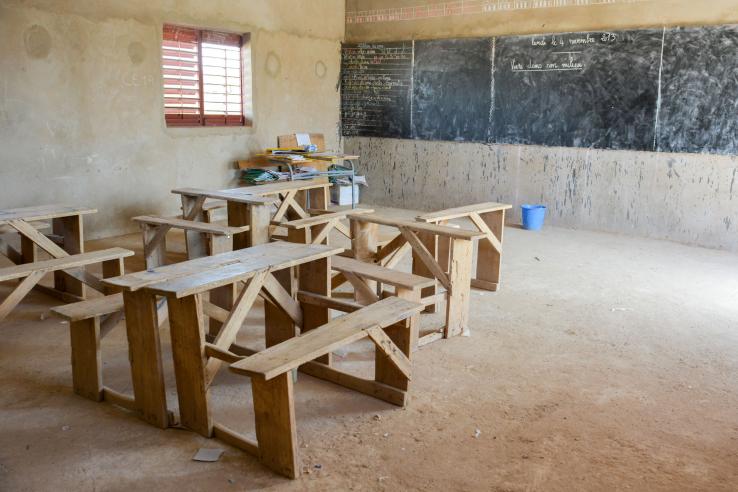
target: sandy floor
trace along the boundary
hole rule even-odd
[[[473,292],[470,338],[460,337],[426,346],[415,354],[411,402],[405,410],[302,375],[296,387],[296,407],[303,475],[296,481],[281,479],[239,450],[184,430],[157,430],[114,406],[94,403],[72,394],[67,326],[46,314],[55,301],[35,292],[0,327],[0,490],[483,490],[487,491],[558,490],[736,490],[738,481],[738,263],[735,255],[656,241],[559,229],[532,233],[509,227],[506,231],[503,287],[499,293]],[[215,419],[245,433],[254,433],[249,380],[221,371],[212,391]],[[124,332],[119,329],[102,342],[106,384],[120,391],[131,392]],[[339,353],[342,366],[368,375],[372,359],[364,344]],[[199,447],[221,447],[226,452],[218,463],[200,463],[190,460]],[[141,250],[137,234],[90,244],[89,250],[114,245]],[[163,335],[170,405],[176,411],[167,329]],[[241,339],[254,343],[263,314],[256,308]],[[141,267],[139,256],[127,265],[130,272]],[[424,326],[432,326],[438,319],[425,317]],[[2,285],[0,296],[5,297],[10,286]]]

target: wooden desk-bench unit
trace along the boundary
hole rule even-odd
[[[496,292],[499,286],[502,248],[505,219],[505,211],[513,207],[510,205],[491,202],[487,202],[433,212],[418,216],[417,220],[427,223],[446,225],[449,220],[464,218],[468,219],[483,236],[479,238],[477,254],[477,262],[476,275],[471,282],[472,287]],[[433,244],[429,245],[442,267],[447,266],[449,259],[448,242],[440,238]]]
[[[446,298],[446,318],[442,332],[427,335],[419,340],[420,346],[442,337],[446,338],[464,333],[468,328],[473,245],[473,241],[483,237],[483,233],[431,224],[387,218],[376,214],[366,214],[356,215],[348,214],[351,223],[352,251],[354,259],[377,264],[387,267],[394,267],[405,254],[412,252],[413,258],[413,273],[423,277],[434,279],[445,288],[445,292],[439,295],[433,285],[423,289],[422,302],[427,305],[434,305],[442,299]],[[449,243],[449,261],[447,265],[441,265],[432,251],[438,238],[442,238]],[[400,234],[380,248],[377,239],[379,225],[392,227],[399,230]],[[345,281],[345,275],[335,279],[333,283],[334,288]],[[374,284],[369,284],[369,291],[374,288]]]
[[[308,312],[299,314],[299,307],[273,274],[302,264],[301,273],[328,268],[328,258],[343,250],[339,248],[281,243],[273,243],[169,265],[106,280],[107,285],[123,291],[135,402],[144,419],[162,428],[169,426],[166,405],[156,310],[156,296],[166,296],[168,306],[182,425],[208,436],[213,432],[208,407],[207,389],[220,363],[202,357],[207,339],[203,325],[205,316],[222,322],[222,326],[212,339],[215,345],[226,350],[232,347],[236,334],[258,294],[262,295],[281,310],[291,323],[292,331],[284,325],[270,325],[268,317],[266,328],[268,346],[294,336],[294,323],[301,324],[303,330],[322,325],[327,320]],[[204,294],[218,288],[231,288],[237,291],[232,307],[217,306],[204,299]],[[247,286],[239,290],[240,282],[247,282]],[[304,282],[303,288],[310,290],[309,282]]]
[[[16,231],[20,236],[21,250],[17,251],[4,241],[0,240],[0,252],[6,256],[14,263],[32,263],[37,260],[37,248],[41,248],[55,258],[59,258],[84,252],[83,233],[83,215],[97,213],[96,209],[58,204],[35,206],[0,210],[0,227]],[[84,298],[85,294],[84,284],[80,280],[73,278],[61,271],[54,273],[54,289],[37,284],[35,288],[66,302],[73,302]],[[52,234],[47,236],[38,231],[39,227],[34,222],[51,220]]]
[[[203,222],[198,222],[177,217],[168,218],[147,216],[139,216],[131,219],[140,224],[142,230],[144,255],[147,269],[166,264],[166,233],[172,229],[181,229],[187,233],[200,234],[200,241],[187,241],[187,258],[192,259],[227,252],[233,250],[232,239],[236,234],[249,232],[250,226],[233,227]]]
[[[293,396],[293,382],[290,372],[301,367],[305,372],[320,377],[321,369],[329,369],[327,365],[314,361],[348,344],[368,337],[374,342],[377,354],[377,370],[379,374],[394,372],[406,383],[411,377],[411,365],[408,353],[398,347],[385,331],[418,314],[424,308],[420,304],[393,297],[332,320],[324,325],[251,356],[240,360],[227,353],[222,357],[232,363],[230,371],[251,377],[256,427],[257,442],[250,442],[245,437],[236,435],[221,426],[217,428],[216,435],[223,435],[226,440],[258,456],[265,465],[277,472],[290,478],[296,478],[299,467]],[[374,383],[375,396],[382,397],[382,383]],[[392,390],[396,385],[388,384],[387,389]]]

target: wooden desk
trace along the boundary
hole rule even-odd
[[[37,262],[37,246],[55,258],[59,258],[84,252],[83,229],[83,215],[97,213],[97,209],[56,204],[0,210],[0,226],[7,225],[19,233],[21,241],[21,249],[20,253],[0,238],[0,252],[14,263],[20,264]],[[84,298],[85,290],[82,279],[72,277],[65,271],[54,272],[54,290],[36,284],[36,288],[65,301],[77,301]],[[50,237],[38,231],[30,222],[51,220],[53,233]]]
[[[292,298],[292,268],[301,264],[299,284],[302,290],[322,295],[329,291],[330,257],[344,251],[335,247],[278,242],[197,259],[105,280],[107,285],[123,291],[135,404],[144,420],[161,428],[170,425],[166,403],[156,305],[156,296],[165,296],[168,302],[174,363],[180,409],[181,424],[205,436],[211,436],[213,429],[208,403],[208,388],[220,365],[220,361],[205,354],[205,347],[209,340],[219,349],[232,350],[237,333],[257,296],[261,295],[281,310],[283,317],[267,320],[265,328],[268,347],[292,337],[295,323],[301,324],[303,332],[325,324],[328,319],[328,308],[316,306],[301,306]],[[231,288],[238,294],[230,310],[205,301],[205,294],[218,288]],[[206,335],[204,325],[205,316],[220,321],[222,326],[217,334]]]

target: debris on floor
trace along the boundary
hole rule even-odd
[[[223,449],[215,448],[200,448],[197,452],[192,459],[193,461],[206,462],[217,462],[225,451]]]

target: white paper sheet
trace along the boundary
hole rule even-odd
[[[311,144],[310,135],[306,133],[297,133],[296,135],[297,145],[298,147],[302,147]]]

